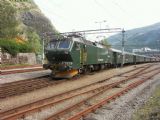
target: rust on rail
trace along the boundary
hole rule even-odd
[[[84,110],[80,112],[68,119],[69,120],[78,120],[82,117],[85,116],[91,112],[95,110],[103,105],[107,103],[113,99],[114,99],[123,94],[129,91],[129,90],[134,88],[148,80],[157,74],[159,74],[160,72],[160,71],[157,72],[148,77],[143,80],[133,83],[129,85],[123,90],[109,97],[102,101],[101,101],[95,105],[91,106]]]
[[[8,120],[6,119],[11,120],[16,119],[22,117],[24,117],[24,115],[36,112],[42,109],[42,108],[46,108],[57,103],[71,98],[79,95],[84,94],[90,91],[86,91],[86,92],[71,96],[69,96],[63,99],[58,100],[53,102],[54,101],[47,102],[45,101],[51,100],[51,98],[47,98],[43,100],[41,100],[37,102],[25,105],[21,107],[7,111],[0,113],[0,117],[2,117],[2,120],[5,119],[3,120]],[[122,82],[122,81],[117,81],[119,82],[114,83],[104,86],[103,86],[100,88],[98,89],[109,89],[117,85],[117,84],[121,84],[119,83]],[[127,77],[125,80],[123,80],[124,83],[126,80],[127,79],[128,80],[132,78],[136,75],[140,73],[138,70],[137,74],[136,72],[134,76]],[[57,95],[58,96],[68,93],[72,91],[75,91],[73,90],[69,91],[68,92]],[[57,97],[55,96],[51,97],[53,98]],[[106,81],[108,79],[107,77]],[[144,70],[146,69],[145,67]],[[116,76],[111,76],[114,77]],[[104,88],[107,87],[109,88]],[[85,85],[84,87],[86,87]]]

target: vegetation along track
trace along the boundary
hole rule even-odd
[[[152,73],[150,76],[143,78],[137,78],[143,80],[136,81],[137,83],[134,83],[135,86],[135,84],[137,85],[138,83],[139,82],[141,82],[146,79],[148,79],[152,76],[156,74],[151,72],[156,72],[157,75],[157,70],[159,73],[159,68],[152,70],[154,69],[151,69],[147,71],[146,69],[152,67],[150,66],[145,66],[147,67],[140,68],[136,70],[135,69],[129,72],[126,73],[130,75],[126,77],[124,72],[123,76],[122,73],[120,77],[119,79],[121,80],[112,80],[108,78],[100,82],[94,83],[75,90],[74,90],[61,94],[42,100],[29,104],[10,110],[6,111],[0,113],[0,117],[2,120],[6,120],[8,119],[12,120],[23,117],[28,114],[34,113],[45,108],[47,108],[53,106],[53,107],[64,102],[68,100],[74,99],[78,97],[83,98],[75,104],[75,106],[77,106],[76,104],[83,103],[87,103],[86,100],[96,96],[99,94],[101,94],[106,91],[109,90],[113,91],[111,90],[114,88],[118,88],[119,85],[122,84],[127,84],[127,82],[134,78],[143,74]],[[51,116],[51,118],[55,119],[59,118],[59,114],[62,117],[63,114],[66,113],[65,109],[62,109],[62,110],[54,112],[54,116]],[[68,110],[72,109],[75,109],[74,104],[74,102],[68,107],[64,107],[67,108]],[[127,89],[129,89],[129,87],[126,85]],[[130,84],[128,83],[128,86],[131,86]],[[131,76],[131,73],[133,74]],[[113,77],[118,77],[116,76],[115,76]],[[131,84],[133,84],[133,83],[129,83]],[[125,88],[123,87],[122,87],[123,89]],[[132,73],[133,72],[134,70],[134,73]],[[49,117],[48,119],[50,119]],[[84,101],[86,102],[83,102]]]

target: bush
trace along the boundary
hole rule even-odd
[[[13,56],[15,56],[17,53],[22,52],[20,53],[32,52],[32,49],[28,42],[22,43],[17,43],[14,39],[10,40],[4,39],[0,39],[0,46],[2,49],[2,51],[6,52],[12,55]]]
[[[39,36],[34,30],[30,29],[28,29],[27,33],[28,41],[31,47],[33,52],[37,54],[41,54],[42,52],[42,44],[39,42],[41,41]]]

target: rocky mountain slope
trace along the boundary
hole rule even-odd
[[[125,34],[125,50],[130,51],[132,51],[132,49],[136,49],[140,48],[147,47],[154,49],[159,49],[160,47],[160,23],[158,23],[148,26],[140,28],[138,28],[126,31]],[[113,47],[117,49],[121,49],[122,41],[121,43],[122,35],[123,34],[116,34],[118,35],[114,35],[108,38],[108,41],[112,46]]]
[[[42,44],[42,40],[48,41],[54,38],[53,34],[57,32],[54,27],[51,23],[44,15],[37,6],[34,2],[33,0],[0,0],[0,39],[15,39],[15,38],[19,40],[29,41],[29,43],[32,47],[36,47],[37,46],[40,51],[40,49]]]

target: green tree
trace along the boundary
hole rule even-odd
[[[109,48],[112,46],[108,43],[107,39],[103,39],[102,41],[101,39],[101,43],[108,48]]]
[[[18,21],[16,17],[17,11],[8,0],[0,0],[0,38],[14,38],[18,33],[18,28],[17,30],[18,22]]]
[[[28,39],[28,41],[32,49],[32,51],[36,53],[36,54],[40,54],[42,51],[42,46],[40,42],[40,38],[38,34],[34,31],[30,29],[30,30],[27,31]]]
[[[16,53],[22,52],[20,53],[32,52],[32,48],[29,43],[30,42],[21,43],[17,43],[15,39],[0,39],[0,47],[2,48],[2,52],[6,52],[12,55],[12,56],[16,56],[18,54]]]

